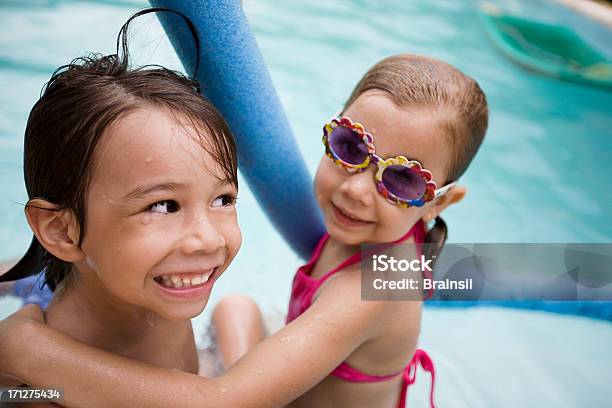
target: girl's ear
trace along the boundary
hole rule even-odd
[[[430,205],[424,217],[423,216],[423,221],[428,222],[433,220],[449,206],[456,203],[460,201],[465,197],[467,190],[465,186],[456,185],[448,190],[447,192],[430,203]]]
[[[57,210],[58,206],[43,199],[33,199],[28,201],[25,211],[29,226],[40,243],[46,250],[57,258],[67,262],[75,262],[83,259],[85,256],[78,245],[79,241],[79,228],[78,223],[74,214],[71,210],[66,209],[62,210]]]

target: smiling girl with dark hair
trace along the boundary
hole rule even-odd
[[[232,261],[241,243],[234,205],[237,193],[237,161],[235,144],[227,124],[211,103],[200,95],[198,83],[180,73],[158,66],[130,67],[126,36],[132,19],[149,12],[170,10],[148,9],[136,14],[126,22],[119,34],[116,54],[85,56],[57,69],[45,86],[28,119],[24,147],[24,171],[28,200],[25,210],[28,222],[35,236],[25,256],[1,277],[3,281],[18,279],[44,270],[46,283],[55,294],[44,316],[48,324],[74,338],[102,349],[164,367],[198,373],[198,362],[190,319],[200,314],[206,305],[214,283]]]

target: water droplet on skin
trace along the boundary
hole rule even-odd
[[[297,336],[285,336],[280,339],[280,341],[284,343],[287,342],[292,341],[297,339]]]
[[[95,264],[91,258],[90,257],[86,257],[85,260],[86,263],[92,270],[97,272],[98,270],[97,266]]]
[[[145,213],[141,221],[143,225],[146,225],[150,223],[151,221],[151,214],[149,213]]]
[[[150,327],[154,327],[159,319],[154,315],[149,313],[146,318],[147,322],[147,323]]]
[[[222,393],[226,393],[228,390],[228,389],[223,387],[219,387],[219,389]]]
[[[145,163],[149,163],[151,162],[153,158],[152,156],[148,156],[145,161],[147,162]]]

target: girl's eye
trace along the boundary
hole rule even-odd
[[[233,195],[227,194],[218,197],[213,201],[212,206],[215,207],[222,207],[231,206],[235,204],[237,200],[237,197]]]
[[[156,213],[160,213],[164,214],[171,213],[178,211],[179,207],[178,203],[173,200],[164,200],[155,203],[148,207],[148,211]]]

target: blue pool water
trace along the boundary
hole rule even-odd
[[[488,97],[491,114],[490,129],[480,152],[462,181],[468,188],[468,198],[446,213],[451,242],[610,242],[612,238],[612,163],[609,159],[612,148],[612,92],[555,80],[526,72],[501,56],[492,46],[479,23],[475,1],[303,1],[244,0],[244,7],[311,173],[315,170],[322,153],[320,142],[320,125],[338,110],[362,74],[375,62],[393,53],[408,52],[430,55],[450,62],[478,80]],[[488,407],[493,406],[605,406],[612,398],[607,382],[612,373],[612,324],[579,317],[560,316],[537,312],[486,308],[469,310],[425,309],[421,345],[431,351],[439,371],[438,403],[442,406]],[[116,33],[129,14],[147,3],[136,1],[39,1],[0,2],[0,25],[4,28],[0,43],[0,169],[0,259],[21,256],[32,238],[20,204],[26,201],[21,165],[23,132],[29,111],[53,69],[88,51],[113,52]],[[245,243],[235,262],[218,284],[211,302],[231,291],[251,293],[267,310],[284,310],[293,272],[300,261],[273,230],[243,181],[238,209]],[[550,0],[534,1],[503,1],[504,7],[517,13],[572,26],[612,58],[612,32],[570,12]],[[133,36],[138,61],[180,67],[155,18],[148,18]],[[20,305],[14,298],[0,298],[0,318]],[[420,381],[410,398],[424,402],[426,381]],[[194,320],[198,337],[202,335],[209,311]]]

